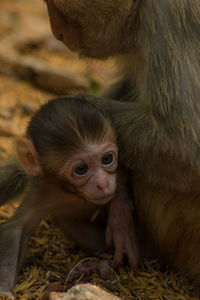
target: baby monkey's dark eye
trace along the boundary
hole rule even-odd
[[[112,163],[114,159],[113,154],[109,153],[110,154],[106,154],[102,157],[101,161],[103,165],[108,165],[112,164]]]
[[[74,171],[75,174],[81,176],[85,175],[88,171],[88,166],[84,164],[82,165],[80,165],[77,167],[76,168]]]

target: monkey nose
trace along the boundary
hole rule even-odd
[[[98,180],[97,184],[97,188],[103,192],[104,196],[106,196],[108,192],[108,180],[106,176],[103,178],[103,177]]]
[[[49,14],[50,22],[52,30],[53,33],[56,38],[57,39],[63,41],[63,29],[65,24],[62,23],[64,22],[60,16],[60,12],[57,9],[52,0],[46,0],[46,2]]]

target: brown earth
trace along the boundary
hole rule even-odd
[[[75,90],[83,90],[95,93],[113,80],[112,75],[114,68],[113,62],[91,64],[79,60],[77,56],[71,52],[53,38],[50,29],[45,5],[43,1],[35,0],[30,1],[24,0],[0,0],[0,131],[0,161],[4,160],[14,152],[16,136],[23,134],[28,121],[33,112],[43,103],[58,94],[65,94]],[[113,271],[114,279],[109,281],[101,280],[97,274],[90,276],[68,276],[70,272],[77,263],[88,257],[86,253],[82,252],[71,242],[66,239],[50,218],[41,223],[32,236],[24,266],[18,278],[14,291],[18,299],[40,299],[46,289],[63,291],[63,286],[68,288],[79,282],[88,282],[96,284],[105,288],[124,299],[163,299],[170,300],[175,299],[184,300],[198,299],[197,292],[178,274],[172,273],[165,267],[161,266],[155,261],[143,263],[135,275],[126,265]],[[3,206],[0,211],[0,223],[4,221],[11,216],[18,202]],[[62,86],[58,85],[62,74]],[[48,74],[49,81],[45,83],[45,79]],[[108,257],[104,253],[101,257]]]

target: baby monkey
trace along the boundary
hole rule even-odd
[[[15,299],[11,292],[13,287],[26,250],[28,240],[32,231],[48,213],[53,215],[61,229],[83,249],[91,253],[105,249],[105,246],[114,246],[113,266],[117,265],[122,262],[123,253],[127,254],[130,266],[135,270],[137,266],[139,258],[133,220],[132,207],[127,186],[127,175],[122,168],[118,166],[118,152],[115,134],[107,117],[93,105],[86,100],[85,94],[68,97],[64,97],[52,100],[42,106],[34,115],[30,121],[25,137],[18,140],[17,147],[18,156],[24,171],[20,173],[9,183],[10,187],[19,183],[25,171],[28,180],[27,189],[23,200],[13,216],[5,223],[0,226],[0,297]]]

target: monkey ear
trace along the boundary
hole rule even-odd
[[[30,139],[24,138],[19,138],[17,141],[17,152],[22,165],[26,173],[32,176],[36,176],[42,173],[42,169],[38,161],[38,155],[33,144]]]

